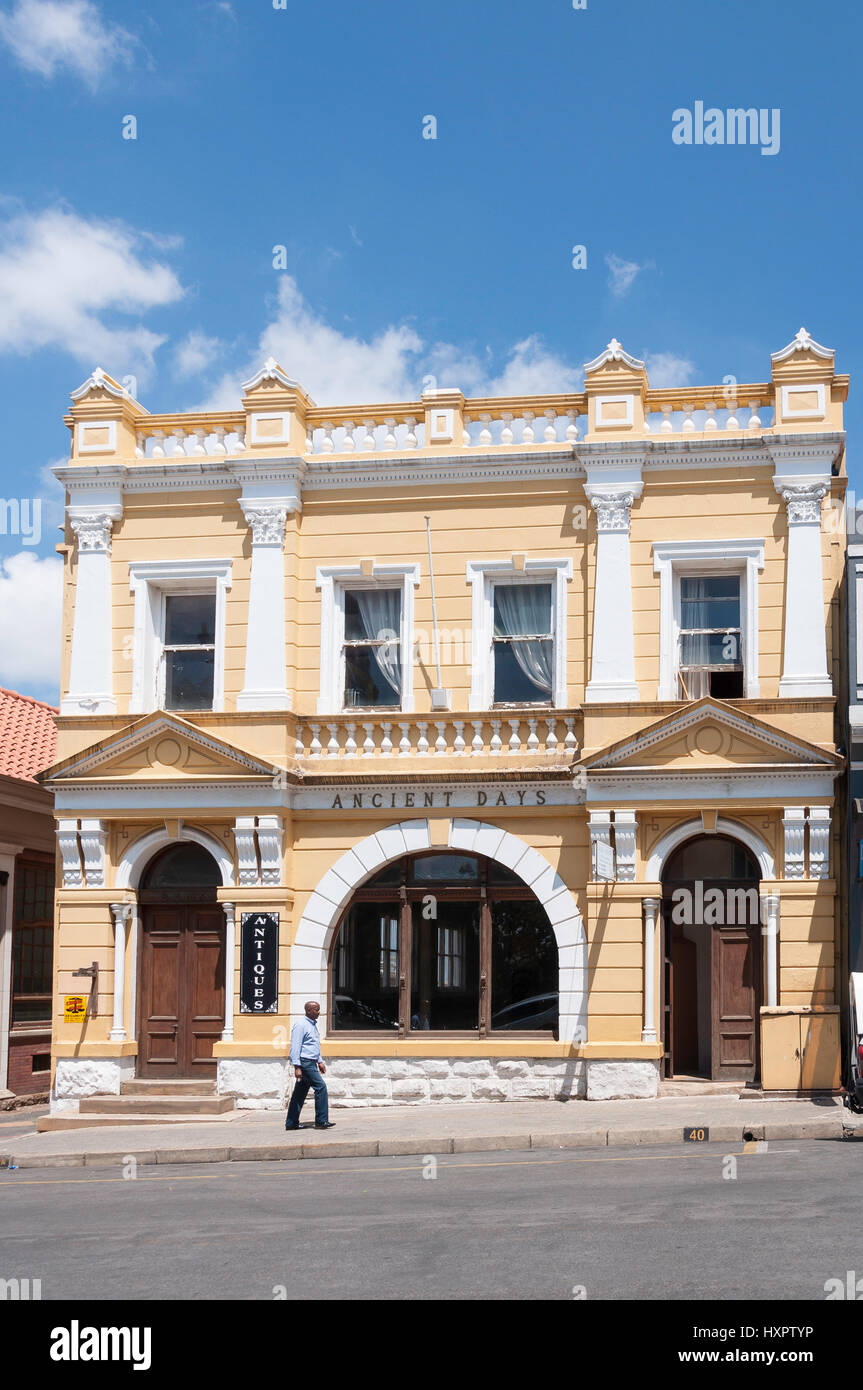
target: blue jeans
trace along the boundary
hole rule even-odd
[[[315,1092],[315,1124],[324,1124],[328,1122],[328,1094],[326,1084],[315,1062],[305,1062],[301,1064],[302,1077],[296,1080],[291,1097],[286,1118],[286,1126],[294,1126],[299,1124],[301,1110],[310,1088]]]

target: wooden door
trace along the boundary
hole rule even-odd
[[[711,1074],[714,1080],[754,1080],[758,1062],[758,1024],[760,968],[759,931],[758,926],[724,925],[711,928],[712,1023]]]
[[[143,1077],[184,1078],[199,1076],[209,1079],[215,1075],[216,1064],[211,1052],[224,1027],[225,987],[225,921],[222,909],[214,904],[186,904],[178,905],[156,905],[143,908],[140,971],[139,1075]]]
[[[672,1018],[673,1036],[673,1053],[675,1074],[696,1075],[699,1070],[697,949],[695,942],[685,937],[681,927],[672,927],[672,963],[674,986],[674,1009]]]

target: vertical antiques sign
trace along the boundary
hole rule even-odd
[[[240,1013],[276,1013],[278,1009],[278,935],[279,913],[242,913],[241,922]]]

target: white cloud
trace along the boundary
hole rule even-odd
[[[59,684],[61,640],[61,605],[63,564],[59,558],[38,556],[27,552],[20,552],[0,560],[0,684],[23,691],[29,686],[56,688]]]
[[[220,339],[207,336],[203,332],[195,330],[190,332],[175,350],[174,358],[176,371],[182,377],[192,376],[203,371],[210,366],[220,352],[222,345]]]
[[[206,404],[209,409],[234,408],[240,393],[240,381],[254,373],[268,356],[273,356],[290,376],[298,380],[318,404],[344,405],[415,399],[425,386],[457,386],[469,395],[496,395],[577,390],[581,373],[550,351],[535,334],[513,345],[497,370],[490,350],[482,358],[472,351],[444,341],[428,345],[411,324],[391,324],[368,341],[337,330],[309,306],[293,278],[285,274],[280,280],[276,318],[262,332],[257,350],[242,372],[225,375]]]
[[[89,0],[17,0],[13,10],[0,14],[0,40],[10,49],[21,66],[50,80],[59,68],[67,68],[76,73],[90,88],[96,88],[103,77],[119,64],[132,62],[136,40],[128,32],[104,19],[96,5]]]
[[[648,264],[642,265],[634,261],[628,261],[612,253],[607,253],[605,259],[610,272],[608,282],[609,287],[614,297],[621,298],[626,295],[640,272],[648,267]]]
[[[57,207],[33,214],[21,212],[0,225],[0,351],[28,354],[45,347],[60,348],[88,367],[101,364],[114,375],[134,370],[145,377],[152,366],[153,353],[165,339],[138,323],[113,323],[113,315],[134,315],[177,302],[184,291],[172,268],[159,260],[142,258],[152,244],[147,236],[121,223],[84,219],[69,209]]]
[[[681,387],[691,384],[696,365],[689,359],[671,352],[647,353],[644,358],[651,387]]]

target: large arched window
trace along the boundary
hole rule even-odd
[[[481,1037],[491,1033],[556,1035],[558,1018],[558,951],[553,931],[543,907],[528,887],[505,867],[481,856],[444,852],[408,856],[389,865],[355,893],[336,934],[331,959],[331,1030],[404,1036],[433,1033]]]

